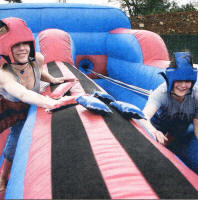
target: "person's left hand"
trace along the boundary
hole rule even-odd
[[[56,84],[64,83],[65,81],[72,82],[76,82],[77,80],[78,79],[71,78],[69,79],[65,77],[61,77],[57,78],[54,77],[52,81],[51,82],[51,83]]]

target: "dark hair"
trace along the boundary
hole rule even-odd
[[[177,67],[176,62],[176,60],[174,56],[171,60],[169,65],[168,68],[171,67],[176,68]]]
[[[176,61],[175,57],[174,56],[171,60],[170,65],[169,63],[169,67],[173,68],[177,68]],[[182,57],[186,59],[188,60],[188,64],[189,62],[193,67],[193,61],[191,53],[190,54],[189,56],[186,55]],[[188,52],[189,52],[189,51],[188,50]]]
[[[6,24],[1,21],[0,22],[0,33],[3,29],[7,32],[8,32],[8,28]]]
[[[5,69],[8,65],[9,64],[6,63],[2,64],[2,69]]]

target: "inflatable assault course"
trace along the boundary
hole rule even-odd
[[[115,108],[114,102],[124,102],[132,104],[142,110],[152,90],[164,81],[157,73],[163,71],[169,65],[169,57],[167,49],[160,36],[152,32],[144,30],[133,30],[127,16],[119,9],[105,6],[72,4],[10,4],[0,6],[0,19],[8,17],[17,17],[25,20],[35,36],[36,44],[36,51],[40,51],[45,57],[45,69],[54,76],[59,77],[63,76],[78,79],[78,83],[65,94],[72,95],[94,94],[101,100],[100,93],[111,95],[113,103],[106,101],[103,105],[109,108],[106,113],[92,111],[79,104],[68,106],[48,112],[31,104],[26,121],[19,139],[5,195],[5,199],[198,199],[198,175],[179,158],[162,145],[158,143],[139,125],[137,120],[128,118]],[[5,130],[0,136],[0,151],[2,153],[9,130]],[[43,94],[52,95],[57,91],[59,86],[47,85]],[[197,159],[192,154],[192,159]],[[1,156],[1,166],[3,157]]]

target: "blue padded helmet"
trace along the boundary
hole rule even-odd
[[[171,66],[166,69],[165,74],[162,74],[165,79],[167,83],[167,88],[168,92],[171,92],[173,85],[175,81],[190,81],[192,82],[191,91],[194,85],[197,80],[197,68],[194,68],[192,63],[192,59],[190,53],[188,52],[175,52],[174,54],[176,63],[174,64],[177,66]]]

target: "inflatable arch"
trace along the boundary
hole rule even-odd
[[[113,114],[101,115],[90,112],[80,105],[65,107],[50,114],[43,109],[31,105],[28,116],[19,139],[10,177],[5,194],[5,199],[122,199],[155,199],[198,198],[198,175],[194,172],[170,151],[152,139],[146,131],[134,120],[127,120],[111,106]],[[79,79],[79,83],[69,91],[69,95],[80,95],[97,91],[106,91],[116,99],[133,104],[142,109],[146,102],[148,95],[140,94],[114,84],[107,79],[98,78],[97,73],[141,88],[147,91],[153,90],[163,81],[158,75],[169,63],[169,57],[167,49],[163,41],[157,34],[143,30],[133,30],[126,15],[119,9],[105,6],[72,4],[11,4],[0,6],[0,19],[11,16],[24,19],[33,32],[36,40],[37,51],[41,52],[45,58],[45,69],[55,76],[65,76]],[[0,151],[2,152],[8,132],[6,129],[0,136]],[[55,90],[55,86],[48,86],[43,94],[50,95]]]

